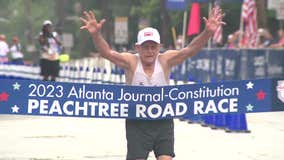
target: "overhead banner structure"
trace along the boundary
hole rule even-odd
[[[166,8],[169,10],[186,10],[187,8],[187,0],[167,0],[166,3]]]
[[[237,81],[188,85],[167,86],[157,87],[134,86],[116,85],[66,83],[13,79],[0,79],[1,84],[0,89],[0,114],[30,115],[45,116],[87,117],[100,118],[148,119],[149,120],[174,118],[187,116],[189,117],[212,114],[243,113],[284,111],[284,80],[273,80],[269,79]]]

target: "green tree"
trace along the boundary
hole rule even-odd
[[[159,29],[161,35],[162,43],[166,46],[172,45],[172,36],[170,28],[175,27],[178,35],[182,33],[183,15],[183,11],[170,11],[165,8],[165,4],[166,0],[83,0],[85,1],[76,0],[0,0],[0,4],[1,8],[0,13],[0,34],[5,34],[9,43],[10,43],[13,35],[18,35],[23,46],[31,45],[38,45],[37,38],[38,34],[41,30],[42,22],[47,19],[51,20],[54,24],[56,29],[63,32],[71,33],[74,37],[74,46],[70,53],[72,58],[78,58],[83,57],[96,50],[90,35],[86,31],[82,31],[79,29],[81,25],[79,18],[84,10],[90,10],[94,11],[98,19],[106,18],[107,20],[102,32],[107,41],[111,44],[113,44],[114,36],[114,18],[117,16],[124,16],[128,17],[129,29],[129,42],[127,46],[129,49],[135,44],[139,21],[142,17],[149,20],[149,25]],[[226,14],[224,21],[228,24],[222,28],[224,37],[233,32],[239,29],[240,22],[241,6],[241,2],[236,2],[232,3],[221,3],[221,6]],[[275,11],[267,10],[266,7],[267,0],[257,0],[258,14],[258,19],[259,27],[268,27],[273,34],[279,27],[279,22],[275,17]],[[208,3],[201,3],[201,16],[207,17],[208,13]],[[31,55],[26,53],[25,58],[36,60],[39,54]],[[190,10],[190,2],[187,7],[188,14]],[[202,22],[201,28],[202,30],[205,24]],[[225,37],[223,41],[227,41]]]

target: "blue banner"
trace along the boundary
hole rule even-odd
[[[39,81],[35,80],[0,79],[1,84],[0,89],[0,114],[34,115],[47,116],[85,117],[104,118],[149,119],[147,120],[173,118],[186,116],[190,117],[213,114],[242,113],[261,112],[280,111],[284,111],[283,102],[284,104],[284,81],[267,79],[238,81],[185,85],[154,87],[115,85],[91,84],[81,84]],[[272,104],[272,100],[278,99],[277,103]]]
[[[203,50],[199,53],[186,61],[187,66],[186,77],[193,77],[196,82],[202,81],[204,82],[208,82],[208,75],[210,75],[211,79],[216,79],[217,81],[224,80],[238,80],[253,79],[276,78],[284,78],[284,57],[283,50],[261,49],[245,49],[241,50],[237,49],[212,49],[208,50]],[[209,67],[209,73],[208,70],[208,65]]]
[[[240,59],[240,55],[238,51],[236,50],[229,49],[224,51],[226,51],[226,54],[223,55],[223,79],[226,80],[238,80],[239,78],[239,73]]]
[[[267,59],[265,50],[251,50],[247,51],[250,54],[247,54],[247,62],[246,67],[247,65],[248,78],[251,79],[259,78],[263,78],[267,77]],[[243,54],[245,54],[244,52]]]
[[[185,0],[167,0],[166,3],[166,8],[169,10],[186,10],[187,8],[187,1]]]
[[[274,78],[280,78],[284,77],[284,57],[283,50],[267,50],[265,51],[267,59],[266,65],[267,69],[266,68],[267,73],[267,77]]]

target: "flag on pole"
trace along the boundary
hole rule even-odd
[[[200,31],[200,4],[198,3],[192,3],[191,9],[189,23],[188,21],[187,35],[190,36],[196,34],[198,34]]]
[[[257,12],[256,5],[254,0],[244,0],[242,7],[242,10],[241,17],[243,20],[244,31],[240,31],[242,32],[241,45],[245,46],[249,48],[256,48],[257,46]]]
[[[213,36],[213,44],[222,44],[222,40],[223,40],[222,34],[223,30],[222,25],[220,25],[215,32]],[[220,8],[220,7],[217,1],[214,2],[214,7],[218,9]],[[216,14],[218,13],[213,13]]]

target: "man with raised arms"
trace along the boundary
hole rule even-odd
[[[185,47],[179,50],[169,50],[160,55],[159,51],[162,46],[159,33],[155,28],[148,27],[138,31],[137,40],[135,47],[137,54],[133,54],[125,52],[120,53],[112,49],[102,36],[100,32],[106,20],[105,19],[97,21],[93,12],[84,12],[84,17],[79,18],[84,24],[79,28],[88,30],[101,56],[109,60],[113,63],[125,69],[126,83],[129,85],[157,86],[168,85],[169,81],[169,75],[172,67],[181,63],[188,58],[193,56],[199,52],[220,25],[225,24],[222,22],[223,14],[221,9],[213,8],[209,15],[208,19],[204,17],[205,29],[189,44]],[[160,120],[136,120],[126,119],[126,126],[127,150],[127,160],[143,160],[147,158],[150,151],[154,151],[157,160],[171,160],[175,156],[174,151],[174,125],[172,119]]]

